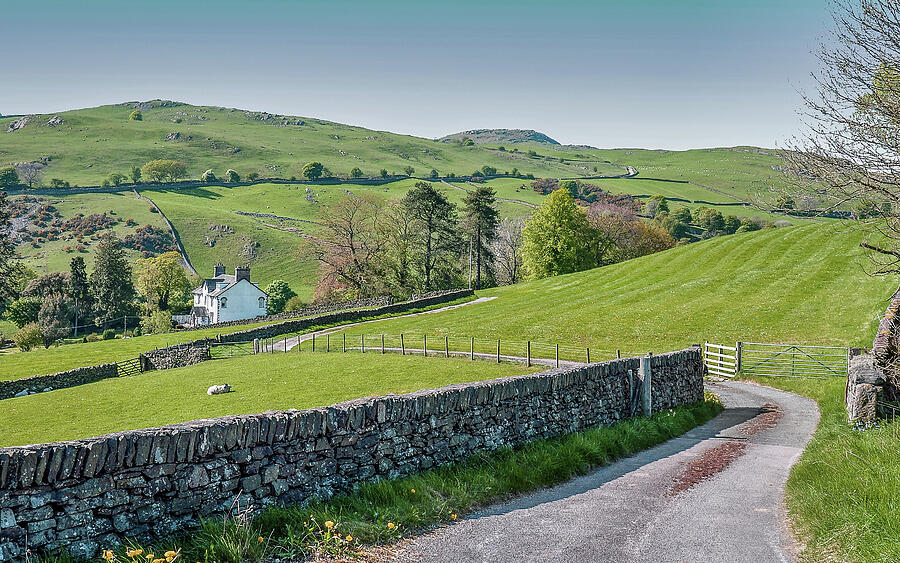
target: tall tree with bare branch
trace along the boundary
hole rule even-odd
[[[806,134],[790,143],[783,155],[801,193],[812,194],[830,210],[851,210],[868,234],[863,247],[871,251],[876,274],[900,272],[900,0],[838,0],[833,7],[833,30],[820,49],[821,70],[816,76],[817,92],[806,96]]]

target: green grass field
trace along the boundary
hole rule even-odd
[[[262,412],[268,410],[307,409],[361,397],[408,392],[451,384],[524,374],[537,371],[518,364],[500,364],[460,359],[424,358],[408,356],[348,353],[319,354],[294,352],[261,355],[212,361],[184,368],[147,372],[133,377],[108,379],[82,386],[4,400],[0,404],[0,427],[4,428],[0,447],[65,440],[95,436],[116,431],[149,427],[205,418]],[[233,393],[211,396],[206,395],[207,387],[226,382],[233,386]]]
[[[33,117],[25,128],[8,134],[5,129],[17,118],[0,117],[0,165],[50,157],[44,172],[45,179],[61,178],[75,185],[97,185],[111,172],[127,173],[131,167],[158,158],[174,158],[187,162],[189,177],[197,178],[207,169],[212,169],[220,176],[231,167],[243,175],[256,171],[261,177],[300,178],[303,164],[313,160],[321,161],[336,174],[348,174],[353,167],[360,167],[366,175],[377,176],[383,167],[393,174],[400,174],[406,166],[412,166],[420,176],[426,176],[432,168],[442,173],[469,174],[487,164],[506,171],[514,168],[540,176],[574,175],[583,171],[575,165],[560,163],[558,159],[529,158],[525,153],[506,153],[479,146],[465,147],[456,144],[368,129],[306,117],[276,116],[227,108],[178,104],[162,107],[158,103],[143,107],[143,121],[128,120],[135,104],[127,103],[67,111]],[[619,168],[602,162],[591,162],[612,175]],[[46,124],[56,114],[65,122],[55,128]],[[165,140],[171,133],[178,133],[178,139]]]
[[[787,486],[787,503],[798,533],[805,543],[801,561],[900,561],[900,496],[900,467],[897,463],[897,446],[900,441],[900,420],[863,432],[852,429],[847,422],[843,395],[846,382],[843,378],[815,379],[762,377],[753,379],[760,383],[816,399],[821,412],[821,419],[815,435],[791,473]]]
[[[403,332],[434,335],[476,336],[487,339],[532,340],[591,348],[597,352],[621,349],[624,355],[669,351],[705,341],[721,343],[745,341],[864,346],[870,345],[881,313],[897,285],[897,277],[871,277],[862,272],[866,259],[858,245],[861,234],[840,224],[818,224],[783,228],[719,237],[603,268],[479,292],[479,296],[493,296],[497,299],[470,307],[422,317],[383,321],[376,329],[350,329],[352,335],[364,330],[395,334]]]

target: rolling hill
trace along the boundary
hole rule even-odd
[[[439,141],[444,142],[460,141],[464,139],[470,139],[476,144],[503,144],[534,143],[552,145],[560,145],[560,143],[543,133],[532,130],[516,129],[477,129],[451,134],[440,138]]]
[[[157,100],[148,102],[134,102],[24,117],[0,117],[0,166],[18,162],[42,162],[45,181],[56,178],[80,185],[98,185],[111,172],[127,173],[131,167],[158,158],[180,159],[188,164],[188,177],[197,178],[205,170],[212,169],[220,176],[230,167],[244,176],[253,171],[263,178],[300,178],[303,164],[313,160],[321,161],[336,175],[346,175],[357,166],[368,176],[377,176],[382,168],[393,174],[401,174],[408,165],[424,177],[434,168],[442,174],[468,175],[486,165],[502,170],[516,169],[539,176],[579,176],[583,169],[555,158],[545,158],[475,146],[468,146],[362,128],[313,118],[279,115],[228,108],[190,105],[177,102]],[[606,173],[617,174],[622,171],[617,165],[590,161]],[[135,109],[142,111],[142,121],[128,119]]]

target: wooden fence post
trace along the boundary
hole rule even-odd
[[[559,368],[559,346],[557,343],[555,346],[555,364],[556,368]]]
[[[737,341],[735,348],[736,348],[735,355],[736,359],[735,372],[736,374],[741,371],[742,357],[742,348],[743,342]]]
[[[531,367],[531,344],[530,339],[528,342],[527,340],[526,355],[526,363],[527,367]]]
[[[590,347],[586,348],[586,355],[587,363],[590,364]]]
[[[346,352],[346,333],[342,333],[342,352]]]
[[[427,358],[427,334],[423,334],[423,356]]]
[[[501,361],[501,356],[500,352],[501,348],[501,342],[499,338],[497,341],[497,363],[499,364]]]
[[[448,337],[449,336],[445,335],[445,357],[448,358],[449,358],[449,350]]]
[[[405,346],[404,337],[402,333],[400,335],[401,351],[401,355],[405,355]]]
[[[316,335],[314,332],[312,335],[312,352],[315,352],[315,346],[316,342],[315,337],[316,339]]]
[[[330,352],[330,334],[326,334],[326,353]]]
[[[616,352],[616,358],[619,359],[621,358],[621,354],[619,349],[617,349]]]
[[[385,343],[384,334],[382,334],[381,337],[381,353],[384,354],[385,352]]]
[[[288,350],[287,343],[287,337],[286,334],[283,340],[284,350],[285,354]]]
[[[364,334],[361,334],[361,353],[365,353],[365,349]]]

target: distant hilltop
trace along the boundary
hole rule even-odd
[[[474,144],[491,144],[506,143],[510,144],[519,143],[539,143],[555,145],[560,145],[560,143],[552,138],[544,134],[533,130],[515,129],[477,129],[451,134],[437,140],[444,142],[460,141],[466,138],[471,139]]]

